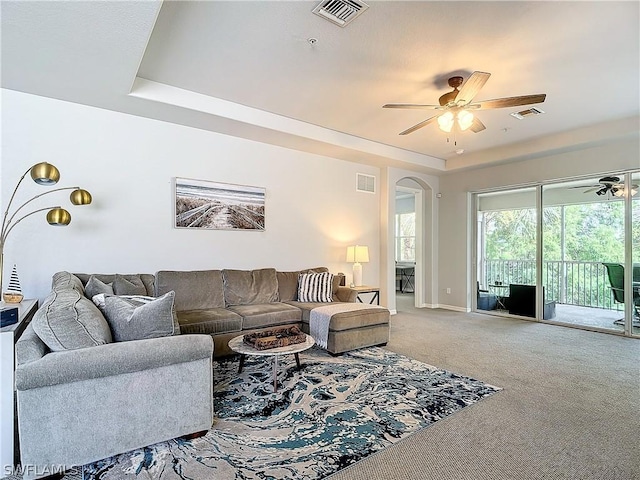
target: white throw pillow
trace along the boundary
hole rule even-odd
[[[298,301],[303,302],[320,302],[325,303],[332,302],[333,284],[333,279],[334,275],[325,271],[324,273],[316,273],[300,274],[298,278]]]

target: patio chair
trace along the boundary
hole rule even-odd
[[[606,269],[615,303],[625,303],[624,292],[624,266],[618,263],[603,263]],[[635,317],[633,322],[636,326],[636,319],[640,322],[640,292],[636,289],[634,283],[633,295],[634,317]],[[614,324],[621,325],[624,323],[624,317],[615,321]]]
[[[495,310],[498,306],[498,300],[497,295],[491,293],[487,290],[480,288],[479,282],[477,282],[477,308],[483,310]]]

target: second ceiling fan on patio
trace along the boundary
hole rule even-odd
[[[583,186],[569,187],[572,188],[588,188],[582,193],[590,193],[594,192],[600,196],[605,195],[609,192],[615,196],[622,196],[617,192],[623,192],[624,186],[619,177],[615,176],[607,176],[598,180],[598,184],[587,186]]]
[[[440,129],[448,133],[455,127],[463,131],[468,129],[475,133],[486,129],[485,125],[473,114],[472,110],[505,108],[545,102],[546,94],[538,94],[501,98],[471,103],[492,74],[486,72],[474,71],[466,81],[460,76],[449,77],[448,84],[454,90],[443,95],[439,99],[439,105],[415,104],[385,104],[382,108],[439,110],[443,112],[427,119],[403,131],[398,135],[407,135],[437,120]]]

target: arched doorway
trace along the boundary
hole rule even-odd
[[[393,228],[394,262],[395,268],[389,270],[394,277],[396,311],[401,311],[402,307],[430,307],[434,305],[433,276],[435,269],[433,259],[433,193],[429,185],[421,179],[413,177],[403,177],[396,182],[395,187],[393,218],[389,218],[389,225]]]

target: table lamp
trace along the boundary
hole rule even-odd
[[[362,286],[362,267],[361,263],[369,262],[369,256],[368,247],[366,246],[355,245],[355,246],[347,246],[346,262],[353,263],[353,282],[354,286]]]

